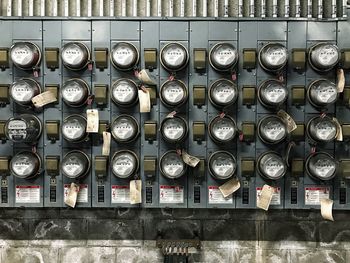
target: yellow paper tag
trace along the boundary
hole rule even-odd
[[[321,209],[321,214],[323,218],[327,220],[334,221],[332,213],[333,204],[333,200],[329,199],[322,199],[321,201],[320,199]]]
[[[142,181],[140,180],[131,180],[130,183],[130,204],[138,204],[142,202]]]
[[[65,204],[73,208],[75,207],[79,190],[79,185],[75,184],[76,183],[71,183],[70,188],[69,188],[67,197],[65,201]]]
[[[105,156],[109,156],[110,154],[111,137],[111,133],[109,132],[105,132],[104,130],[103,135],[103,140],[102,155]]]
[[[339,141],[343,141],[343,137],[342,128],[337,118],[333,117],[333,120],[336,124],[337,128],[336,139]]]
[[[196,167],[200,161],[200,159],[187,153],[186,151],[182,150],[182,154],[181,155],[184,162],[188,165],[192,167]]]
[[[152,75],[148,74],[148,72],[144,69],[142,69],[137,75],[138,78],[142,83],[150,85],[156,85],[156,80]]]
[[[240,187],[240,183],[238,179],[235,177],[229,180],[219,187],[219,189],[225,198],[226,198],[230,195],[237,191]]]
[[[87,123],[86,132],[91,133],[98,133],[99,125],[99,114],[97,109],[87,109]]]
[[[344,89],[345,85],[345,77],[344,70],[342,69],[338,69],[337,72],[337,89],[338,93],[342,93]]]
[[[53,92],[49,90],[39,94],[36,96],[32,98],[32,102],[35,107],[38,108],[42,107],[46,105],[57,101],[57,98],[56,98],[54,93]]]
[[[138,94],[140,109],[140,113],[146,113],[151,111],[151,105],[150,94],[148,90],[146,89],[144,90],[138,90]]]
[[[287,130],[289,134],[290,133],[293,131],[297,128],[297,126],[294,120],[293,119],[288,113],[283,110],[279,110],[277,113],[278,116],[283,119],[287,126]]]
[[[269,209],[269,206],[271,202],[273,193],[274,193],[274,188],[270,186],[265,184],[262,189],[262,190],[259,195],[257,199],[257,207],[262,209],[266,211]]]

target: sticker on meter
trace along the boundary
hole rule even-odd
[[[111,190],[111,203],[123,203],[125,204],[130,203],[130,190],[129,185],[112,185]]]
[[[77,197],[77,203],[87,203],[88,201],[88,184],[79,184],[79,191]],[[70,185],[71,184],[64,184],[64,203],[67,199],[69,193]]]
[[[12,96],[14,100],[21,102],[25,102],[29,101],[33,98],[34,94],[34,88],[30,87],[29,84],[25,83],[17,83],[11,87],[11,96]]]
[[[305,205],[320,205],[320,201],[323,199],[329,199],[330,195],[330,188],[328,187],[319,186],[315,186],[313,187],[305,187]]]
[[[275,187],[274,190],[270,204],[271,205],[280,205],[281,203],[281,188],[279,187]],[[256,187],[256,201],[258,204],[258,200],[260,196],[261,192],[263,188],[261,187]]]
[[[233,204],[233,199],[232,194],[225,198],[221,192],[218,186],[208,186],[208,203],[211,204]]]
[[[11,140],[21,140],[26,138],[27,136],[27,125],[25,121],[21,120],[10,120],[7,127],[8,131],[8,135]]]
[[[38,185],[16,185],[15,203],[40,203],[40,186]]]
[[[65,63],[72,65],[76,65],[80,64],[83,60],[84,59],[84,55],[82,51],[78,46],[74,44],[73,46],[73,44],[63,49],[62,58],[63,59]]]
[[[184,188],[183,186],[165,185],[160,185],[159,202],[165,204],[180,204],[184,203]]]

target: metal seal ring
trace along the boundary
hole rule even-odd
[[[160,52],[160,60],[161,64],[167,71],[172,72],[180,71],[186,67],[189,61],[189,56],[188,49],[182,44],[178,42],[172,42],[163,46]],[[185,52],[185,61],[178,67],[174,67],[167,65],[168,64],[164,61],[163,54],[164,50],[170,46],[171,45],[176,45],[180,48]]]
[[[129,178],[137,173],[139,170],[140,163],[139,158],[135,152],[128,150],[122,150],[115,152],[112,157],[111,165],[112,173],[118,178],[125,179]],[[122,177],[116,174],[113,168],[113,162],[116,156],[122,154],[131,154],[135,159],[135,166],[130,174],[131,175],[125,176],[127,177]]]

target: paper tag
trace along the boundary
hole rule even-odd
[[[140,180],[131,180],[130,183],[130,204],[137,204],[142,203],[142,181]]]
[[[233,204],[233,197],[234,196],[230,195],[225,198],[221,192],[218,186],[208,186],[208,203],[211,204]]]
[[[104,130],[103,134],[103,138],[102,155],[105,156],[109,156],[110,154],[111,137],[111,133],[109,132],[105,132]]]
[[[238,179],[235,177],[229,180],[219,187],[219,189],[224,197],[226,198],[230,195],[237,191],[240,187],[240,183]]]
[[[56,98],[54,93],[53,92],[49,90],[39,94],[36,96],[32,98],[32,102],[35,107],[38,108],[42,107],[46,105],[57,101],[57,98]]]
[[[152,85],[156,85],[156,81],[155,77],[149,74],[148,73],[145,69],[142,69],[139,73],[138,71],[137,77],[139,80],[145,84]]]
[[[151,105],[150,94],[148,90],[146,89],[142,90],[138,90],[138,94],[140,110],[140,113],[146,113],[151,111]]]
[[[200,159],[187,153],[185,150],[182,150],[182,154],[181,155],[184,162],[188,165],[192,167],[196,167],[200,161]]]
[[[327,220],[334,221],[332,213],[333,204],[333,200],[329,199],[323,199],[320,201],[321,205],[321,214],[323,218]]]
[[[342,69],[338,69],[337,72],[337,89],[338,93],[342,93],[344,89],[345,85],[345,77],[344,70]]]
[[[40,203],[40,186],[38,185],[16,185],[16,193],[15,202],[18,203]]]
[[[295,122],[291,116],[286,112],[283,110],[279,110],[277,113],[277,115],[283,119],[287,125],[287,129],[288,133],[290,133],[296,129],[297,127],[297,126]]]
[[[65,202],[65,204],[73,208],[75,207],[77,200],[79,189],[79,185],[75,184],[76,183],[71,183],[69,188],[68,190],[68,194],[64,202]]]
[[[262,189],[260,193],[257,198],[257,207],[262,209],[266,211],[268,210],[272,199],[272,196],[274,192],[274,188],[270,186],[265,184]]]
[[[270,204],[271,205],[280,205],[281,203],[281,188],[279,187],[275,187],[273,192],[272,197]],[[256,200],[257,202],[260,195],[263,188],[261,187],[257,187],[256,190],[256,196],[257,200]]]
[[[315,187],[306,187],[305,190],[305,205],[320,205],[321,200],[324,199],[329,199],[330,189],[329,187],[317,186],[313,186]]]
[[[98,133],[99,125],[99,114],[97,109],[87,109],[87,123],[86,132],[91,133]]]
[[[341,141],[343,141],[343,137],[342,128],[337,118],[333,117],[333,121],[336,123],[337,129],[336,140]]]

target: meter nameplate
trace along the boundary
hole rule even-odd
[[[48,175],[53,176],[59,175],[59,169],[60,171],[59,163],[60,157],[58,156],[46,156],[45,159],[45,169]]]
[[[204,86],[193,86],[193,104],[197,106],[203,106],[205,104],[206,96],[206,87]]]
[[[153,141],[157,139],[157,123],[154,121],[145,121],[144,126],[144,130],[145,140],[149,141]]]
[[[98,106],[102,106],[107,105],[108,99],[108,85],[96,84],[94,86],[94,100]]]
[[[107,176],[108,166],[108,156],[95,156],[95,175],[99,178],[101,178]]]
[[[303,70],[305,69],[306,61],[306,50],[304,49],[293,49],[292,52],[292,59],[291,63],[293,68],[296,70]]]
[[[9,68],[9,49],[7,48],[0,48],[0,68],[2,69]]]
[[[243,68],[246,69],[255,69],[256,67],[256,49],[243,49]]]
[[[255,168],[255,161],[252,159],[242,159],[241,162],[241,172],[242,176],[254,176]]]
[[[9,169],[10,157],[8,156],[0,156],[0,176],[7,175],[9,174]]]
[[[102,70],[108,67],[108,49],[106,48],[95,48],[94,50],[95,60],[95,64],[98,69]]]
[[[45,48],[45,55],[46,67],[53,70],[59,68],[59,49],[57,48]]]
[[[305,103],[305,87],[303,86],[293,86],[291,90],[292,94],[291,93],[292,103],[294,105],[304,105]]]
[[[10,103],[9,98],[9,86],[11,85],[1,84],[0,85],[0,104],[8,104]]]
[[[304,163],[303,159],[293,159],[291,163],[291,175],[295,177],[303,176],[304,172]]]
[[[242,126],[243,140],[247,142],[249,142],[254,141],[255,137],[255,124],[253,123],[243,123]]]
[[[204,141],[205,139],[205,122],[193,122],[193,140],[196,141]]]
[[[48,120],[45,122],[47,138],[52,141],[54,141],[59,140],[59,128],[60,124],[59,120]]]
[[[302,124],[298,123],[297,125],[296,123],[296,129],[294,129],[291,133],[291,137],[294,139],[292,140],[301,141],[305,140],[305,128],[304,124]]]
[[[144,49],[144,54],[145,68],[152,70],[157,68],[157,49],[154,49],[150,48],[148,49]]]
[[[242,101],[243,105],[251,105],[255,104],[256,94],[256,90],[255,86],[243,86],[242,91]]]
[[[51,103],[55,104],[58,104],[59,102],[59,85],[57,84],[46,84],[45,87],[45,91],[49,91],[53,94],[56,99],[56,101]]]
[[[144,173],[146,177],[154,177],[156,173],[157,165],[156,157],[149,157],[145,156],[143,161]]]
[[[350,69],[350,49],[345,49],[341,51],[341,65],[343,69]]]
[[[198,70],[205,70],[206,68],[207,60],[206,49],[202,48],[195,48],[193,52],[194,54],[194,68]]]

